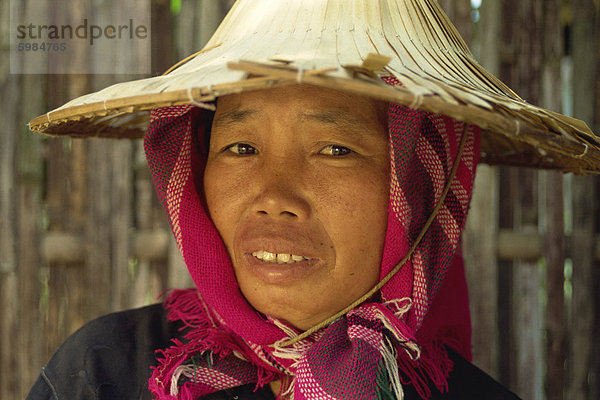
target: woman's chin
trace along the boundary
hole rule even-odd
[[[314,293],[309,294],[289,289],[285,290],[264,286],[260,290],[260,295],[255,291],[242,288],[242,292],[250,304],[258,311],[264,314],[282,321],[292,326],[301,331],[309,329],[330,317],[340,310],[344,308],[345,304],[339,305],[336,303],[331,305],[331,298],[324,299]]]

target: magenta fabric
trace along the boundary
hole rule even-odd
[[[299,333],[280,322],[260,314],[250,306],[239,290],[228,254],[205,209],[201,187],[204,164],[201,150],[193,138],[193,132],[199,128],[201,137],[207,112],[186,104],[154,110],[145,140],[146,154],[159,197],[166,207],[177,243],[197,288],[173,292],[166,301],[172,319],[187,323],[186,340],[160,352],[160,363],[149,382],[150,389],[158,399],[195,399],[205,394],[248,383],[260,386],[279,378],[284,384],[283,394],[293,394],[295,399],[338,398],[378,398],[383,392],[398,397],[404,384],[413,385],[424,399],[430,395],[429,382],[443,391],[452,366],[444,347],[448,345],[470,360],[470,326],[467,291],[459,244],[469,205],[479,150],[479,127],[471,126],[466,130],[467,142],[455,177],[441,209],[411,258],[382,289],[380,301],[363,304],[329,326],[288,348],[277,345]],[[448,180],[465,125],[448,117],[390,104],[388,111],[391,175],[387,231],[381,269],[381,279],[404,257],[435,206]],[[389,79],[387,84],[398,85],[397,80]]]

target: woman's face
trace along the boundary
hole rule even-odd
[[[220,97],[213,123],[208,159],[204,176],[204,187],[209,213],[227,248],[243,295],[256,310],[288,322],[301,330],[305,330],[336,313],[364,294],[378,282],[387,218],[389,186],[389,152],[384,105],[367,98],[305,85],[297,85]]]

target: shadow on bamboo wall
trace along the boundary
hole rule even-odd
[[[11,75],[8,71],[8,22],[0,24],[3,55],[0,61],[0,95],[2,99],[0,157],[0,326],[0,399],[22,399],[57,345],[82,324],[102,314],[155,302],[163,289],[192,285],[171,236],[166,218],[154,194],[140,142],[112,140],[47,139],[28,133],[26,121],[75,97],[113,83],[144,76],[75,75]],[[598,240],[597,179],[480,165],[464,246],[471,299],[475,363],[526,399],[599,399],[600,350],[594,340],[598,332],[598,267],[600,247]],[[485,65],[529,101],[584,119],[600,133],[598,44],[600,35],[599,11],[593,0],[481,0],[439,1]],[[173,63],[202,47],[232,1],[152,0],[152,75],[160,74]],[[7,18],[10,4],[18,4],[26,13],[44,13],[37,2],[0,0],[0,15]],[[117,10],[119,1],[105,1],[94,12],[109,15]],[[53,2],[60,12],[89,12]],[[123,60],[135,61],[136,54],[122,54]],[[72,60],[83,64],[90,60]]]

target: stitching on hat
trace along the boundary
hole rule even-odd
[[[303,67],[299,67],[296,78],[296,80],[298,84],[302,83],[303,79],[304,72],[304,68]]]
[[[217,110],[216,109],[216,108],[213,104],[205,103],[196,100],[193,96],[191,87],[190,86],[187,90],[187,91],[189,102],[197,107],[208,110],[213,111]]]
[[[589,147],[587,143],[583,143],[583,144],[585,147],[583,153],[579,154],[574,157],[579,159],[584,157],[588,151]]]
[[[418,109],[421,107],[423,100],[423,96],[420,94],[414,94],[414,98],[409,107],[413,109]]]

